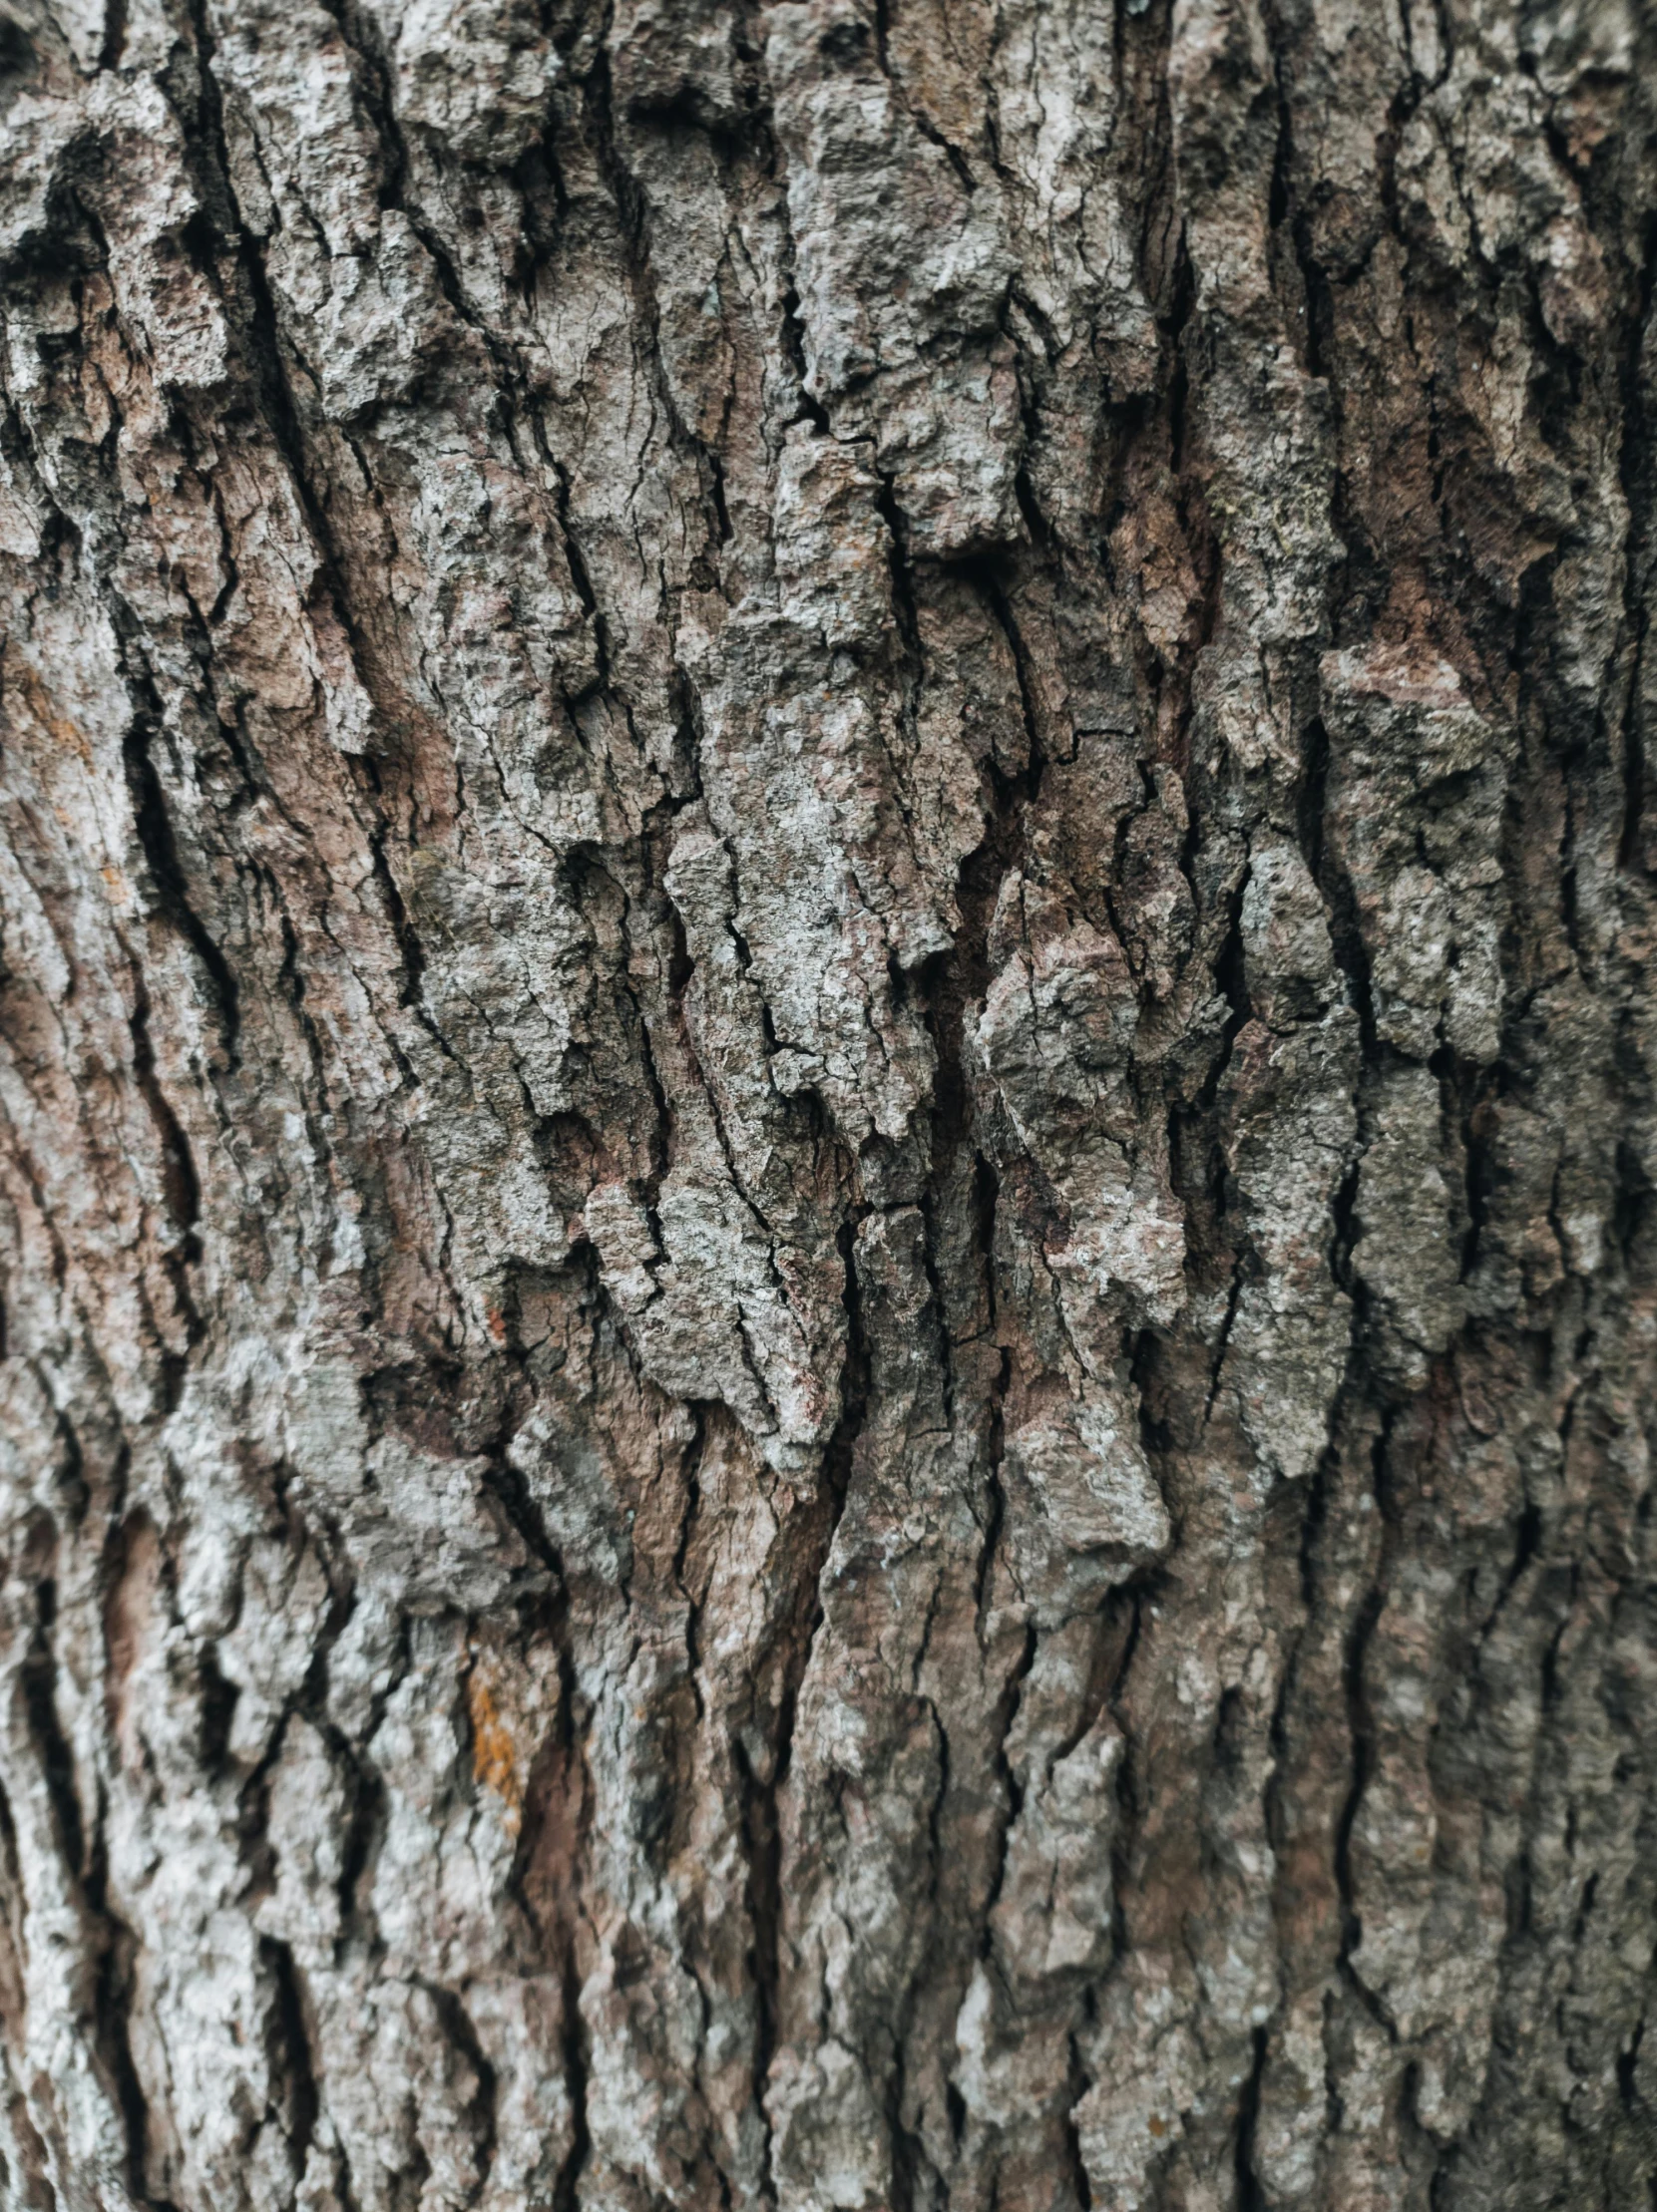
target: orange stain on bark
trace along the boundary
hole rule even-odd
[[[468,1678],[468,1695],[473,1741],[473,1763],[476,1782],[494,1791],[503,1801],[507,1831],[516,1837],[521,1823],[523,1795],[514,1740],[497,1706],[492,1684],[475,1666]]]

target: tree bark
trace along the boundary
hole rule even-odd
[[[0,1482],[0,2197],[23,2212],[1627,2212],[1657,2202],[1657,1548],[1649,1435],[1657,1405],[1657,663],[1653,647],[1657,16],[1619,0],[4,0],[0,205],[5,298]]]

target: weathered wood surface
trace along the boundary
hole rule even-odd
[[[1657,2166],[1657,1657],[1650,1451],[1657,1341],[1652,242],[1657,238],[1657,17],[1616,0],[5,0],[0,186],[4,311],[0,1244],[5,1252],[0,1649],[0,2197],[23,2212],[1635,2212]]]

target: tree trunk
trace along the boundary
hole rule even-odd
[[[1657,1544],[1648,1438],[1657,1401],[1657,658],[1653,569],[1657,16],[1633,0],[6,0],[3,802],[4,1571],[0,1592],[0,2197],[21,2212],[1628,2212],[1657,2200]]]

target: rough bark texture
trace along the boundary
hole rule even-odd
[[[1657,676],[1653,600],[1657,22],[1639,0],[5,0],[0,220],[5,267],[0,1239],[6,1251],[0,1618],[0,2196],[20,2212],[1631,2212],[1657,2171],[1657,1537],[1647,1433],[1657,1408]]]

